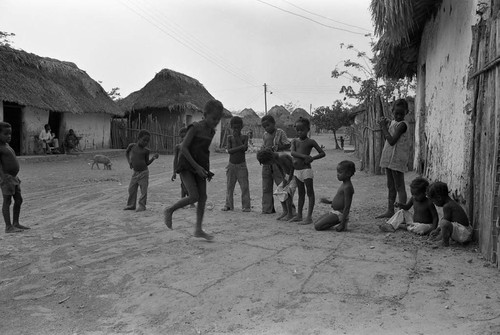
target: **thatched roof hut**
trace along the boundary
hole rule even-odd
[[[293,124],[301,117],[307,119],[311,121],[312,116],[304,109],[300,108],[297,108],[291,113],[290,118]]]
[[[25,106],[29,106],[56,112],[68,112],[76,114],[91,113],[105,113],[113,115],[123,115],[123,113],[109,97],[103,88],[84,71],[78,68],[74,63],[61,61],[55,59],[39,56],[19,50],[4,46],[0,46],[0,100]]]
[[[377,60],[375,70],[378,76],[396,79],[405,78],[411,78],[415,76],[417,72],[417,64],[421,37],[426,22],[433,17],[441,4],[442,0],[372,0],[371,5],[372,18],[375,25],[375,33],[380,37],[374,48]]]
[[[256,125],[260,126],[261,120],[261,119],[258,115],[254,110],[250,108],[246,108],[241,111],[238,115],[239,116],[243,119],[244,125]]]
[[[206,102],[214,98],[198,80],[178,72],[167,69],[163,69],[149,82],[140,90],[132,93],[128,96],[117,103],[123,111],[128,113],[134,111],[161,109],[174,110],[183,109],[201,111]],[[224,117],[232,117],[231,113],[225,109]]]

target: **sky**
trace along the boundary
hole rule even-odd
[[[13,47],[42,56],[72,62],[100,83],[106,91],[118,86],[122,98],[140,89],[164,68],[180,72],[196,79],[231,112],[251,108],[260,113],[265,110],[264,84],[267,84],[267,110],[276,105],[291,104],[309,111],[321,106],[330,106],[335,100],[344,98],[339,92],[342,86],[351,84],[346,78],[334,79],[330,72],[337,67],[341,68],[344,60],[357,58],[354,51],[341,48],[341,44],[352,44],[361,51],[370,52],[369,39],[365,34],[374,32],[369,7],[371,0],[103,0],[0,0],[0,31],[16,34],[11,39]]]

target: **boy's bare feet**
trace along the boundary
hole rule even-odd
[[[134,206],[127,206],[123,209],[126,210],[134,210],[137,208]]]
[[[12,233],[23,232],[23,229],[18,228],[13,226],[9,226],[5,228],[5,233]]]
[[[374,218],[389,218],[393,216],[394,214],[394,212],[386,211],[388,212],[386,212],[383,214],[377,216]]]
[[[299,222],[303,221],[303,217],[299,215],[297,215],[293,217],[288,221],[293,222]]]
[[[146,210],[146,208],[142,206],[139,206],[136,210],[136,212],[141,212]]]
[[[28,227],[22,225],[18,223],[16,224],[12,224],[14,225],[12,226],[17,228],[27,230],[32,228]]]
[[[336,231],[339,232],[345,231],[347,227],[345,226],[347,226],[346,223],[340,223],[342,224],[338,224],[335,228]]]
[[[166,225],[169,229],[172,229],[172,216],[173,212],[169,209],[171,208],[166,208],[164,211],[164,221]]]
[[[286,218],[288,214],[287,212],[283,212],[280,216],[278,216],[276,220],[281,220],[285,218],[285,216]]]
[[[312,222],[312,218],[310,217],[306,217],[306,219],[300,222],[297,223],[300,225],[304,225],[311,224]]]
[[[199,238],[203,238],[209,241],[213,240],[215,236],[208,234],[202,230],[199,231],[195,231],[194,236]]]
[[[383,223],[378,226],[381,231],[386,232],[394,232],[395,230],[393,226],[387,223]]]

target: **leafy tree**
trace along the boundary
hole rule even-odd
[[[291,101],[290,102],[283,104],[283,107],[288,111],[291,113],[297,108],[298,104]]]
[[[350,125],[350,119],[348,109],[341,100],[336,100],[331,107],[326,107],[322,106],[315,109],[312,116],[312,121],[316,126],[319,131],[323,130],[332,131],[335,139],[335,143],[336,149],[341,149],[337,141],[336,133],[341,127]]]
[[[12,44],[11,37],[13,37],[16,35],[14,33],[10,33],[2,31],[0,31],[0,46],[4,46],[11,47],[11,42]]]
[[[117,87],[113,87],[109,92],[107,92],[108,95],[112,100],[117,101],[121,99],[121,95],[119,91],[121,89]]]

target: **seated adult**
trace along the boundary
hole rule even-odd
[[[79,148],[79,142],[81,138],[81,137],[76,136],[76,135],[73,129],[69,129],[68,133],[65,138],[65,145],[67,153],[71,152],[72,150],[75,151],[81,151]]]
[[[39,136],[39,138],[42,144],[42,147],[44,151],[44,153],[49,154],[53,152],[51,151],[58,152],[59,150],[59,144],[58,140],[55,136],[55,134],[51,132],[51,130],[50,125],[46,124],[44,126],[44,130],[42,130]]]

